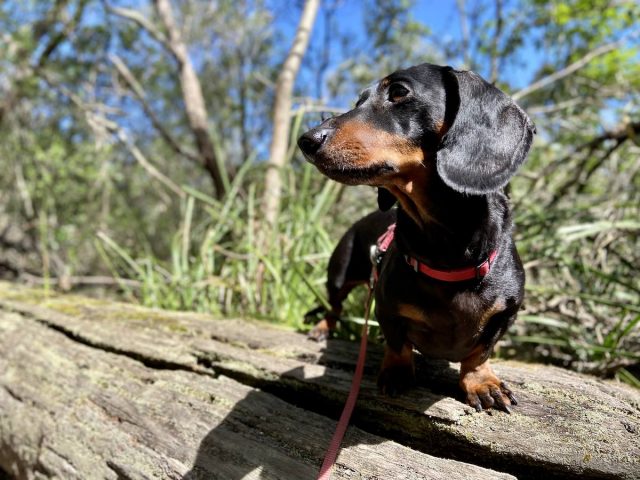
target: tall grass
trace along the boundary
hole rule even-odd
[[[173,236],[170,261],[163,261],[150,255],[135,259],[105,233],[99,232],[96,246],[115,277],[139,280],[141,287],[136,293],[123,283],[122,287],[130,297],[139,299],[144,305],[169,309],[202,311],[265,318],[299,327],[306,311],[316,303],[323,303],[326,264],[335,242],[334,234],[328,232],[328,226],[335,232],[335,218],[328,212],[334,207],[342,187],[321,177],[310,164],[291,161],[283,172],[284,190],[277,226],[265,242],[261,241],[261,195],[264,179],[264,168],[249,158],[238,170],[228,187],[225,197],[219,200],[187,186],[182,187],[187,194],[182,203],[182,225]],[[293,141],[288,155],[294,157]],[[291,138],[298,136],[296,128]]]
[[[512,355],[551,362],[579,370],[609,376],[615,374],[620,380],[639,386],[638,380],[627,368],[637,368],[640,364],[640,282],[637,275],[640,264],[640,199],[638,195],[638,159],[636,146],[628,145],[613,159],[615,163],[592,174],[585,183],[576,183],[575,179],[584,171],[577,158],[543,176],[538,173],[519,177],[514,188],[517,236],[516,240],[527,270],[526,307],[507,343]]]

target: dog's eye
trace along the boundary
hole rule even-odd
[[[397,84],[392,84],[389,88],[388,93],[390,101],[395,102],[400,100],[405,97],[409,94],[409,90],[401,84],[395,83]]]

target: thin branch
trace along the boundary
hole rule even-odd
[[[469,29],[465,0],[458,0],[456,2],[459,13],[460,26],[462,39],[463,60],[466,68],[470,68],[471,66],[470,52]]]
[[[58,277],[60,278],[51,277],[47,279],[27,273],[22,273],[18,276],[23,280],[32,285],[42,285],[46,283],[56,283],[67,287],[80,286],[113,286],[124,285],[136,288],[142,286],[142,282],[130,279],[116,278],[105,276],[80,276]],[[66,290],[69,288],[63,288]]]
[[[594,138],[576,147],[568,154],[546,165],[538,174],[537,179],[530,184],[528,190],[521,198],[526,198],[546,179],[548,175],[561,165],[565,164],[578,154],[581,154],[585,160],[603,143],[609,140],[616,140],[616,145],[611,153],[627,140],[640,135],[640,122],[630,122],[621,125],[614,129],[608,130]],[[587,154],[582,154],[583,150],[587,150]]]
[[[45,66],[50,57],[73,31],[81,20],[87,0],[80,1],[73,17],[64,23],[60,32],[53,31],[52,25],[57,22],[58,16],[67,4],[68,0],[59,0],[47,14],[48,19],[33,24],[34,36],[39,41],[45,33],[52,31],[48,42],[40,49],[41,45],[36,43],[32,52],[28,52],[24,47],[17,43],[9,36],[6,43],[4,37],[1,42],[10,44],[6,48],[10,51],[17,48],[21,53],[16,58],[29,58],[31,54],[39,50],[41,51],[34,61],[21,66],[19,61],[15,66],[15,74],[9,77],[13,88],[9,88],[0,102],[0,124],[8,111],[12,111],[22,96],[20,89],[14,87],[28,77],[39,73]]]
[[[600,144],[607,140],[616,140],[623,141],[636,136],[640,134],[640,121],[638,122],[633,122],[625,123],[611,130],[607,130],[602,134],[587,142],[577,147],[575,151],[583,150],[587,148],[591,149],[596,147]]]
[[[225,176],[221,166],[208,131],[208,117],[200,82],[188,55],[188,51],[175,22],[170,2],[166,0],[154,0],[156,11],[162,22],[166,35],[157,27],[136,10],[108,6],[109,11],[116,15],[134,22],[149,33],[156,40],[161,43],[165,50],[174,58],[178,65],[178,72],[186,114],[195,142],[198,153],[198,159],[211,177],[215,190],[215,195],[219,198],[223,197],[226,187]],[[172,148],[178,146],[176,142],[171,142]]]
[[[294,117],[301,113],[327,113],[342,114],[348,111],[348,108],[332,107],[320,105],[311,105],[309,106],[301,106],[298,108],[291,110],[290,115],[292,117]]]
[[[549,206],[555,205],[574,185],[579,184],[578,188],[578,192],[584,189],[584,187],[595,171],[602,166],[607,159],[622,145],[624,141],[623,139],[618,139],[615,143],[605,151],[595,163],[588,168],[586,166],[590,158],[590,155],[586,156],[579,166],[574,170],[580,173],[573,176],[557,189],[548,205]]]
[[[572,74],[585,66],[594,59],[616,49],[628,38],[633,34],[629,34],[618,40],[601,46],[589,52],[580,59],[560,70],[542,78],[530,85],[513,94],[512,97],[516,101],[559,80]]]
[[[156,26],[139,12],[135,10],[126,8],[116,7],[108,5],[107,8],[110,12],[118,16],[126,19],[132,21],[145,30],[169,52],[174,55],[173,50],[167,38]]]
[[[253,79],[254,79],[263,85],[267,88],[271,90],[275,90],[276,86],[276,83],[271,80],[272,79],[266,77],[263,73],[259,72],[254,72],[253,75]]]
[[[158,180],[162,184],[182,198],[185,196],[185,192],[177,185],[161,172],[152,164],[148,160],[141,151],[134,143],[130,141],[123,129],[119,127],[116,123],[106,118],[96,114],[80,97],[61,85],[57,85],[46,75],[42,75],[43,80],[51,87],[59,91],[70,99],[87,117],[88,122],[91,120],[116,136],[116,137],[130,152],[136,160],[150,175]]]
[[[584,97],[576,97],[570,99],[559,102],[552,105],[536,106],[527,108],[527,113],[530,115],[548,114],[563,110],[574,106],[579,104],[585,100]]]
[[[168,35],[168,49],[174,56],[179,64],[183,65],[188,62],[188,54],[186,46],[183,41],[182,36],[175,22],[171,6],[169,0],[154,0],[157,11]]]
[[[117,127],[112,131],[118,139],[130,152],[136,160],[151,176],[155,178],[169,189],[175,193],[181,198],[185,198],[185,192],[177,185],[160,171],[149,161],[138,147],[132,142],[121,128]]]
[[[496,21],[496,25],[492,43],[491,54],[491,64],[490,83],[495,83],[498,78],[498,46],[500,38],[502,34],[503,21],[502,8],[502,0],[495,0]]]
[[[189,57],[187,47],[175,22],[172,9],[169,0],[154,0],[156,10],[168,34],[170,50],[178,63],[178,72],[186,115],[203,165],[209,174],[214,185],[216,198],[220,198],[224,196],[228,183],[227,173],[221,160],[217,154],[211,137],[209,133],[208,115],[201,84],[194,67]]]
[[[199,162],[199,158],[193,153],[182,148],[160,121],[150,106],[146,99],[144,90],[140,84],[135,78],[133,74],[121,58],[115,54],[111,54],[109,58],[116,68],[118,72],[140,103],[144,111],[149,118],[152,124],[169,147],[175,152],[187,158],[192,161]]]
[[[36,71],[44,66],[45,63],[59,46],[71,33],[79,23],[83,15],[87,0],[80,1],[76,10],[73,16],[69,21],[65,22],[61,31],[51,36],[50,40],[42,51],[34,65],[33,69]],[[54,8],[55,13],[54,14],[54,20],[67,2],[58,2]]]

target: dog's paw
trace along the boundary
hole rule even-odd
[[[327,340],[330,337],[332,329],[329,323],[325,318],[317,323],[309,332],[306,337],[310,340],[316,341],[318,342]]]
[[[319,306],[305,313],[303,319],[303,323],[308,325],[315,324],[321,318],[329,312],[323,306]]]
[[[511,414],[510,405],[517,405],[517,401],[514,395],[505,382],[501,382],[495,375],[481,371],[479,372],[469,372],[461,378],[460,384],[466,395],[466,402],[480,413],[484,409],[489,409],[493,408],[501,410]]]

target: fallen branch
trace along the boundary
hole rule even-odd
[[[51,284],[57,284],[62,286],[63,290],[68,290],[75,286],[117,286],[124,285],[130,287],[137,288],[141,287],[142,283],[136,280],[110,277],[108,276],[74,276],[45,278],[26,273],[20,273],[19,278],[28,284],[40,286],[46,283]]]
[[[272,478],[313,478],[334,425],[348,391],[357,354],[356,344],[338,340],[322,343],[308,342],[303,335],[257,322],[217,319],[192,313],[177,313],[70,295],[48,296],[43,307],[43,292],[0,282],[0,467],[23,479],[39,468],[63,478],[109,478],[114,468],[122,478],[220,478],[238,480],[257,470]],[[520,401],[511,414],[475,414],[459,399],[457,365],[417,358],[417,387],[394,399],[377,394],[375,374],[382,359],[382,348],[370,345],[362,388],[349,434],[338,458],[337,478],[510,478],[503,474],[481,470],[478,466],[508,473],[522,479],[599,478],[636,479],[640,466],[640,394],[631,388],[553,367],[495,360],[495,371],[512,386]],[[458,459],[436,461],[431,455]]]

